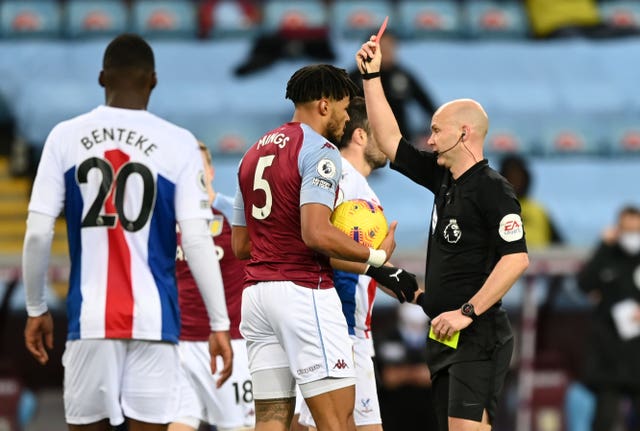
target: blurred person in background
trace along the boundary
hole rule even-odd
[[[531,172],[526,161],[523,157],[516,155],[507,155],[501,161],[499,172],[504,177],[510,182],[520,203],[522,219],[527,227],[527,246],[531,248],[543,248],[552,245],[557,245],[563,242],[562,236],[542,203],[539,202],[530,197],[530,192],[532,181],[532,177]]]
[[[432,98],[414,75],[397,61],[397,47],[398,41],[395,35],[390,31],[386,31],[382,37],[380,43],[382,49],[385,54],[382,60],[380,72],[385,95],[394,114],[403,136],[409,141],[413,141],[415,137],[409,123],[408,108],[411,102],[416,102],[425,115],[427,124],[437,107]],[[355,69],[350,74],[351,79],[362,88],[362,79],[359,70]]]
[[[212,374],[210,366],[211,357],[208,342],[210,335],[207,311],[181,246],[181,235],[178,228],[178,246],[176,256],[176,270],[181,318],[181,326],[179,347],[182,370],[178,412],[174,421],[169,427],[169,431],[196,431],[201,422],[216,425],[218,431],[251,431],[255,423],[255,410],[253,400],[252,384],[248,366],[246,343],[239,331],[241,299],[242,294],[245,262],[236,258],[231,247],[231,229],[229,221],[233,212],[233,198],[215,191],[212,185],[214,174],[211,154],[204,143],[198,142],[205,168],[202,178],[202,186],[207,190],[213,218],[210,224],[210,232],[214,242],[221,271],[230,323],[231,344],[233,349],[233,371],[228,380],[222,385],[218,374]]]
[[[261,32],[254,38],[250,52],[245,60],[234,69],[234,74],[240,78],[264,70],[282,59],[294,59],[307,58],[315,61],[330,62],[336,58],[330,37],[330,30],[329,25],[311,26],[306,23],[296,21],[290,24],[285,21],[274,33]]]
[[[356,429],[362,431],[383,431],[377,392],[373,359],[374,349],[371,328],[371,316],[378,287],[405,303],[407,296],[411,302],[418,287],[415,275],[394,267],[389,264],[379,268],[368,265],[331,259],[334,270],[334,284],[341,301],[349,332],[354,344],[356,380],[356,397],[354,413]],[[343,136],[337,145],[342,157],[342,175],[339,182],[339,193],[337,205],[345,201],[360,199],[381,206],[380,200],[370,186],[366,178],[375,170],[385,166],[388,160],[379,148],[371,132],[367,118],[365,102],[362,97],[355,97],[351,101],[347,110],[350,119],[346,124]],[[315,431],[315,424],[306,403],[302,403],[300,422]]]
[[[592,431],[612,431],[620,422],[620,404],[623,397],[630,397],[636,416],[640,410],[640,209],[636,206],[627,206],[620,210],[616,226],[605,230],[600,243],[577,277],[579,286],[596,305],[591,318],[585,358],[584,381],[596,396],[596,409],[592,427]],[[640,426],[636,423],[632,431],[640,430]]]
[[[385,431],[426,430],[437,429],[436,415],[432,405],[431,376],[426,360],[426,342],[428,331],[428,317],[421,309],[405,302],[397,308],[396,325],[388,332],[376,337],[376,362],[380,371],[381,385],[379,390],[383,421]]]
[[[48,350],[53,348],[53,321],[44,298],[47,272],[55,219],[63,210],[67,224],[71,265],[67,306],[68,323],[67,340],[63,357],[65,418],[70,430],[106,430],[127,420],[130,431],[164,431],[175,416],[180,366],[177,346],[180,324],[175,276],[176,222],[182,231],[182,247],[201,292],[209,317],[212,369],[219,355],[223,360],[220,382],[226,380],[231,372],[232,360],[228,318],[218,262],[208,227],[211,216],[206,189],[197,186],[204,169],[196,138],[190,133],[146,111],[151,93],[157,83],[153,50],[140,36],[125,33],[112,40],[105,50],[98,83],[105,89],[105,104],[54,127],[46,141],[31,194],[23,251],[22,270],[28,316],[24,333],[26,347],[40,364],[47,364]]]

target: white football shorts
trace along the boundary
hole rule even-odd
[[[353,343],[349,335],[346,322],[338,295],[334,289],[312,289],[300,286],[288,281],[276,281],[272,282],[262,282],[246,288],[243,292],[240,330],[247,343],[250,373],[265,370],[289,368],[297,384],[304,384],[326,378],[351,378],[355,377],[353,351]],[[257,398],[261,397],[257,394],[269,393],[263,389],[253,387]],[[292,385],[289,391],[293,397],[296,391]],[[327,383],[335,385],[335,380]]]
[[[163,424],[171,422],[177,409],[177,396],[179,385],[179,356],[177,346],[171,343],[152,341],[113,339],[82,339],[67,341],[62,359],[64,370],[64,401],[66,422],[75,425],[91,424],[107,418],[113,426],[123,423],[125,417],[148,423]]]
[[[379,403],[377,394],[374,365],[370,352],[370,340],[353,337],[354,343],[356,379],[355,392],[355,399],[354,418],[356,426],[360,426],[378,424],[382,423]],[[306,403],[304,401],[300,408],[299,424],[309,427],[316,427],[310,411]]]
[[[221,388],[216,388],[216,382],[219,377],[218,373],[212,375],[210,369],[210,356],[207,342],[180,341],[179,346],[181,365],[181,374],[179,406],[175,421],[189,425],[203,421],[209,424],[215,424],[219,430],[234,429],[246,427],[255,427],[255,413],[253,400],[252,383],[248,368],[246,344],[244,339],[231,340],[234,355],[233,366],[233,373]],[[218,358],[218,370],[222,369],[222,359]]]

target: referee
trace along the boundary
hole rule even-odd
[[[470,99],[455,100],[440,107],[432,118],[429,152],[415,149],[403,138],[385,97],[379,77],[381,50],[373,38],[356,53],[356,60],[364,81],[363,85],[368,115],[376,140],[392,162],[392,167],[434,193],[435,201],[430,224],[430,238],[427,253],[425,292],[416,296],[416,301],[431,319],[431,332],[427,344],[427,361],[431,371],[435,407],[440,430],[471,431],[488,431],[494,419],[498,395],[502,388],[513,350],[513,334],[506,312],[501,307],[501,298],[528,267],[528,258],[519,204],[511,185],[489,166],[482,153],[483,142],[488,128],[488,118],[480,104]]]

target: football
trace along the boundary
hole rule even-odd
[[[333,225],[356,241],[368,247],[376,248],[377,249],[387,234],[388,230],[388,225],[382,207],[374,203],[360,199],[344,201],[334,209],[330,220]]]

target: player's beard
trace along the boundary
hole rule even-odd
[[[366,163],[371,167],[372,171],[379,168],[384,167],[387,163],[387,156],[381,151],[376,147],[369,144],[365,149],[364,156]]]
[[[335,145],[338,145],[344,133],[344,127],[345,129],[346,121],[341,127],[335,119],[332,119],[328,122],[324,136],[331,142]]]

